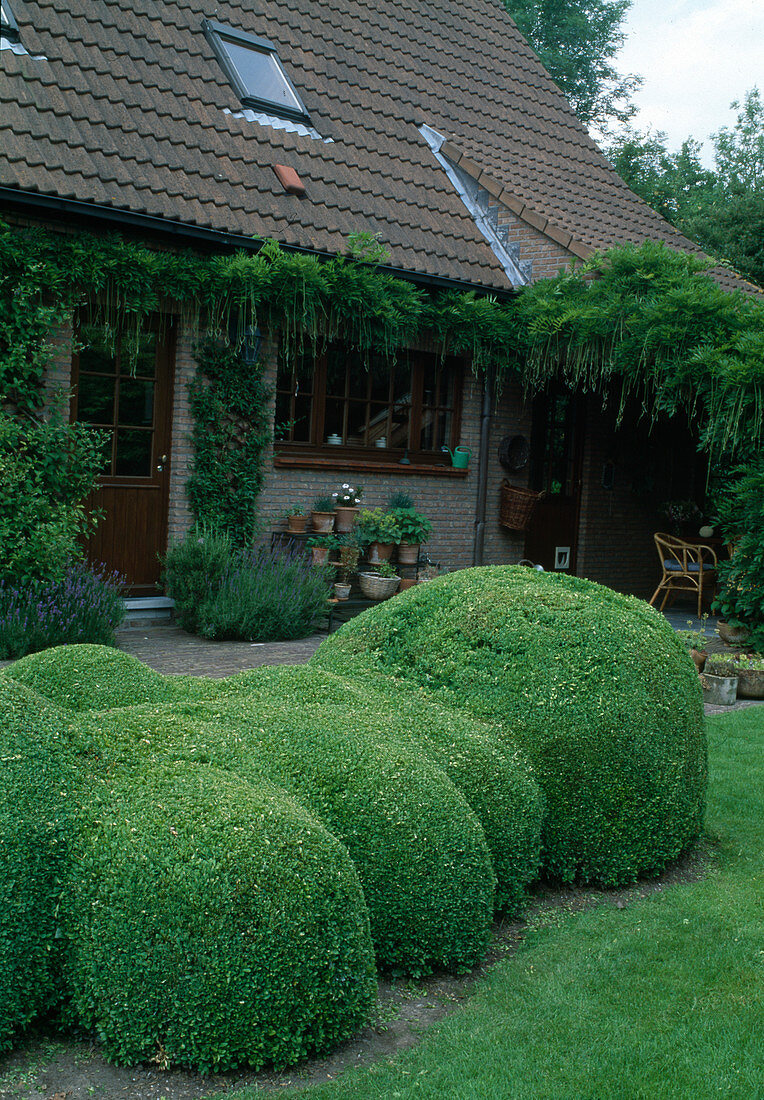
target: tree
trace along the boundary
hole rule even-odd
[[[504,0],[508,11],[570,103],[581,122],[607,131],[613,120],[624,122],[635,113],[630,97],[642,78],[620,75],[612,64],[612,60],[623,44],[624,36],[621,25],[632,0]]]
[[[742,102],[734,101],[730,107],[739,112],[734,127],[723,128],[714,135],[716,172],[704,169],[700,160],[700,145],[690,137],[686,140],[677,154],[667,150],[664,133],[641,132],[626,128],[611,143],[606,152],[619,174],[634,191],[710,255],[730,264],[743,275],[764,287],[764,104],[757,88],[752,88]]]

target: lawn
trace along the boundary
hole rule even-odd
[[[339,1081],[309,1090],[279,1090],[279,1095],[313,1100],[430,1098],[462,1100],[504,1100],[510,1098],[569,1100],[731,1096],[751,1100],[764,1094],[764,710],[754,707],[709,719],[710,784],[707,826],[713,850],[707,871],[698,881],[674,885],[618,908],[609,904],[530,927],[521,949],[493,970],[465,1009],[455,1012],[427,1033],[419,1045],[390,1061],[347,1072]],[[246,1100],[262,1093],[247,1089],[236,1093],[237,1100]]]

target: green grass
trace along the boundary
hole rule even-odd
[[[535,921],[518,953],[496,966],[468,1004],[429,1031],[417,1047],[364,1070],[349,1070],[339,1081],[305,1090],[279,1090],[280,1096],[314,1100],[397,1100],[429,1098],[461,1100],[638,1100],[727,1096],[750,1100],[764,1095],[764,710],[756,707],[709,720],[710,781],[707,826],[714,852],[707,873],[696,882],[671,886],[619,909],[607,904],[551,922]],[[241,1100],[257,1095],[250,1089],[235,1094]]]

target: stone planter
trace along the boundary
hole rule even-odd
[[[748,638],[749,632],[747,628],[743,627],[732,627],[726,621],[719,619],[717,625],[717,631],[722,641],[731,646],[743,645]]]
[[[748,699],[764,699],[764,670],[747,668],[738,664],[733,658],[723,663],[719,662],[712,665],[713,675],[719,677],[737,677],[738,682],[737,689],[737,697]]]
[[[333,531],[335,516],[334,512],[320,512],[312,511],[311,515],[312,529],[318,533],[328,533]]]
[[[339,533],[348,533],[352,530],[359,512],[359,508],[350,506],[337,506],[335,509],[335,521],[334,530]]]
[[[351,589],[351,585],[346,583],[335,582],[334,587],[334,591],[336,598],[340,601],[347,600],[349,597]]]
[[[736,701],[738,682],[737,676],[717,676],[701,672],[700,677],[704,702],[717,705],[726,706],[733,705]]]

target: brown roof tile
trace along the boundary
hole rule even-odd
[[[503,270],[418,128],[424,122],[448,137],[442,153],[482,183],[488,193],[577,256],[621,241],[664,240],[679,247],[693,247],[627,189],[598,151],[497,0],[289,0],[216,0],[214,18],[273,41],[325,142],[233,116],[243,109],[200,28],[213,9],[201,0],[24,0],[16,13],[25,47],[48,61],[3,51],[0,78],[0,186],[64,197],[236,234],[262,235],[331,252],[342,248],[352,231],[379,231],[398,267],[498,288],[508,286]],[[304,199],[285,194],[273,171],[274,164],[290,165],[307,186]],[[721,271],[719,280],[734,285],[736,276]]]

